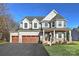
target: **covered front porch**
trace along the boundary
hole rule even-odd
[[[54,29],[51,28],[49,29],[43,29],[42,34],[42,42],[43,44],[47,44],[52,45],[52,44],[61,43],[61,44],[66,43],[71,43],[72,41],[71,30],[69,29],[64,28],[63,30],[63,28],[59,29],[60,28],[56,29],[58,28],[52,28]]]

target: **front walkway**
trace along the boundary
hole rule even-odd
[[[13,44],[10,43],[6,44],[1,44],[0,47],[0,56],[48,56],[48,54],[46,50],[45,49],[42,44]]]

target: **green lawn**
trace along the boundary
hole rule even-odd
[[[0,44],[8,43],[6,41],[2,40],[0,40]]]
[[[46,49],[49,54],[49,55],[54,56],[79,56],[79,41],[77,42],[74,43],[76,44],[71,44],[67,45],[69,44],[59,45],[55,45],[49,46],[45,46]]]

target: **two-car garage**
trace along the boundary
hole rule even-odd
[[[37,36],[22,36],[22,43],[38,43],[39,37]]]
[[[22,32],[18,33],[10,33],[10,43],[38,43],[39,41],[39,32],[35,33],[36,32]]]

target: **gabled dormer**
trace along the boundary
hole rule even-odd
[[[42,28],[65,28],[66,21],[65,21],[64,17],[59,14],[56,10],[52,10],[41,22],[42,24]]]
[[[58,13],[57,14],[56,10],[52,10],[41,22],[48,21],[48,22],[52,20],[50,19],[53,19]]]
[[[22,21],[20,24],[20,28],[25,29],[41,29],[41,26],[40,21],[45,17],[43,16],[26,16]]]
[[[50,22],[52,18],[53,19],[56,15],[58,13],[54,10],[53,10],[41,21],[42,27],[43,28],[50,28],[51,24]]]
[[[32,29],[39,29],[41,25],[39,24],[39,20],[35,18],[35,19],[32,20]]]
[[[55,27],[58,28],[65,28],[66,26],[66,21],[64,17],[59,14],[57,14],[53,19],[55,22]]]
[[[25,19],[20,23],[20,28],[24,29],[28,29],[32,26],[30,26],[30,22],[27,18],[23,18]]]

